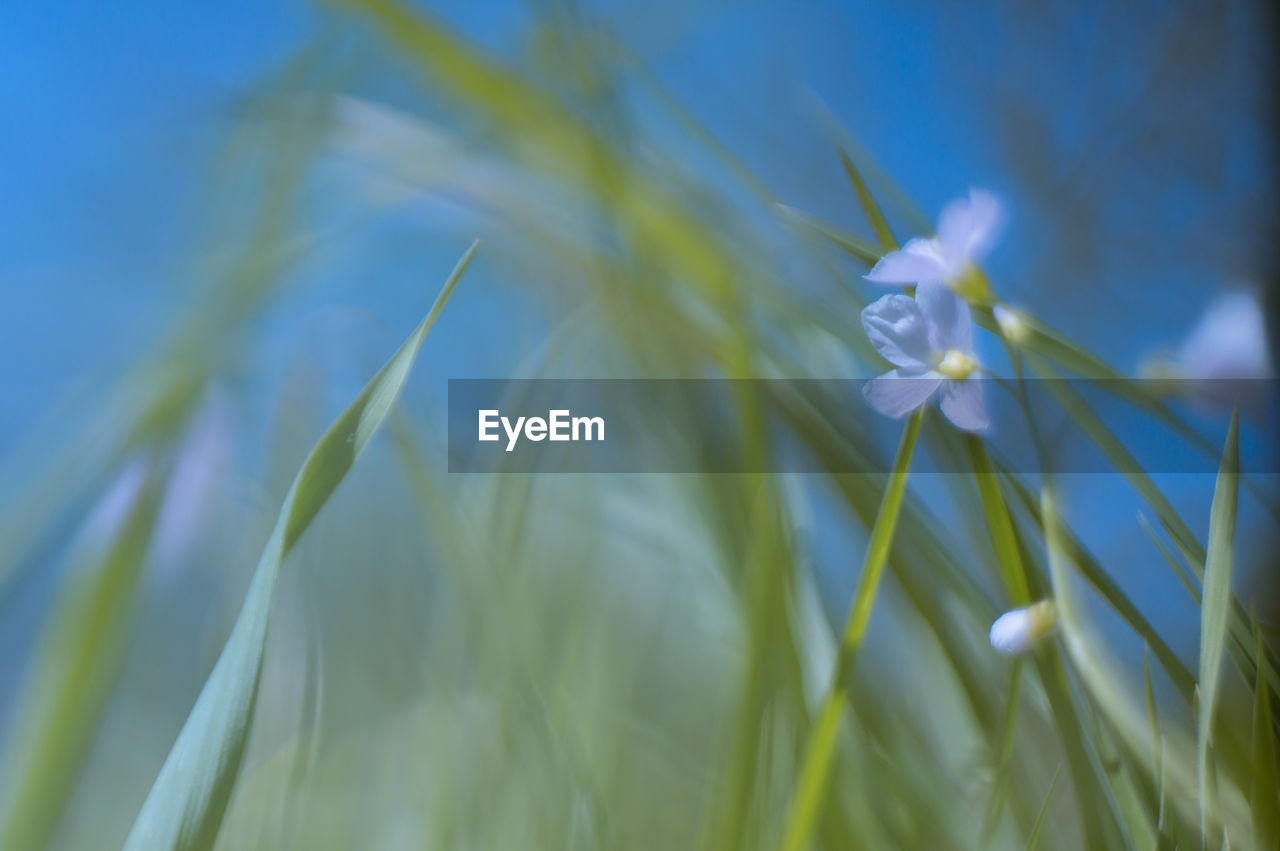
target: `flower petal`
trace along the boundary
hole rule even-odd
[[[897,366],[923,370],[928,368],[931,353],[930,342],[931,326],[919,304],[914,300],[904,295],[885,295],[865,308],[861,314],[862,325],[871,343],[884,358]]]
[[[998,651],[1008,654],[1016,654],[1025,652],[1031,649],[1035,643],[1031,634],[1030,619],[1027,609],[1022,608],[1003,613],[990,627],[989,640],[992,647]]]
[[[971,189],[968,198],[952,201],[943,210],[938,221],[938,239],[941,254],[950,274],[958,273],[966,263],[980,261],[991,248],[1003,217],[1000,203],[991,193],[977,189]]]
[[[1273,377],[1266,333],[1266,320],[1257,296],[1250,292],[1235,292],[1218,297],[1207,308],[1190,336],[1178,351],[1176,361],[1181,373],[1187,377],[1199,379],[1264,379]]]
[[[863,396],[875,410],[883,415],[893,418],[900,418],[921,405],[930,397],[942,382],[942,378],[931,372],[909,372],[902,370],[893,370],[866,383],[863,388]]]
[[[961,380],[948,380],[942,392],[941,408],[950,421],[959,428],[969,431],[984,431],[990,423],[983,399],[981,379],[969,378]]]
[[[972,321],[967,303],[944,284],[931,283],[919,285],[916,294],[916,300],[930,327],[930,345],[933,352],[944,352],[950,349],[957,349],[970,354],[973,348]]]
[[[864,279],[877,283],[899,285],[912,285],[925,281],[940,281],[944,278],[945,269],[937,240],[916,238],[911,240],[900,250],[891,252],[883,256]]]

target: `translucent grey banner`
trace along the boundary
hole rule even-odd
[[[651,379],[450,379],[448,393],[448,464],[451,473],[884,473],[889,470],[904,421],[880,415],[863,398],[864,379],[655,380]],[[1011,472],[1104,473],[1126,472],[1216,474],[1232,406],[1241,409],[1240,468],[1244,473],[1280,473],[1277,445],[1278,383],[1272,380],[1011,380],[980,378],[990,426],[977,434],[997,468]],[[973,471],[975,440],[950,424],[932,399],[912,468],[918,473],[968,473]]]

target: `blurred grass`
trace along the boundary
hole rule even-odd
[[[447,280],[434,305],[409,338],[320,439],[306,459],[285,498],[280,514],[257,567],[239,617],[222,653],[144,803],[125,844],[125,849],[212,849],[240,767],[253,718],[274,592],[284,560],[372,439],[397,398],[422,343],[475,254],[474,242]]]
[[[275,128],[241,246],[200,305],[102,406],[111,433],[67,441],[0,513],[0,604],[132,458],[146,458],[145,484],[112,541],[61,580],[4,746],[2,849],[116,847],[135,824],[130,847],[307,848],[1105,848],[1193,847],[1211,838],[1203,801],[1235,847],[1275,847],[1275,664],[1231,588],[1223,540],[1235,516],[1216,500],[1207,545],[1078,396],[1056,398],[1148,504],[1203,591],[1206,627],[1197,675],[1065,520],[1051,483],[1009,470],[995,444],[913,416],[909,441],[957,468],[942,494],[907,484],[905,464],[889,476],[828,473],[788,488],[783,476],[447,476],[431,411],[388,412],[391,392],[373,417],[321,439],[345,463],[303,466],[255,579],[202,562],[195,552],[163,580],[147,545],[173,487],[171,458],[212,383],[252,356],[239,350],[304,255],[338,237],[307,218],[326,164],[353,161],[403,203],[440,196],[481,217],[495,261],[554,274],[557,286],[527,294],[567,318],[527,370],[534,375],[805,377],[880,365],[856,329],[864,294],[855,278],[921,218],[839,127],[825,128],[870,237],[782,205],[686,113],[673,117],[757,206],[749,210],[635,127],[619,133],[547,79],[506,66],[414,6],[374,0],[334,7],[431,106],[431,118],[340,92],[317,49],[273,82],[254,119]],[[885,469],[883,450],[833,402],[786,385],[737,399],[740,434],[731,450],[761,459],[769,427],[783,427],[829,470]],[[1038,372],[1097,378],[1202,452],[1209,443],[1135,382],[1034,319],[1023,354]],[[1063,612],[1061,633],[1022,661],[995,657],[985,632],[999,612],[1052,593]],[[846,633],[819,600],[827,585],[811,523],[838,537],[848,564],[863,563]],[[1085,592],[1105,603],[1159,667],[1121,666],[1094,633]],[[552,41],[583,50],[593,83],[636,68],[568,20]],[[781,244],[827,276],[828,292],[800,290]],[[275,470],[310,440],[289,429],[261,466]],[[347,470],[385,415],[392,440]],[[272,600],[279,559],[294,545],[299,568]],[[230,625],[247,585],[253,635]],[[208,518],[214,534],[261,540],[222,519]],[[226,596],[210,615],[172,585],[194,596]],[[1216,668],[1223,644],[1241,677]],[[242,664],[213,663],[225,641]],[[308,419],[281,397],[278,417]],[[1214,784],[1203,782],[1211,732]],[[975,319],[995,331],[988,304]]]
[[[1216,785],[1213,730],[1218,706],[1222,658],[1225,648],[1231,599],[1231,580],[1238,491],[1239,452],[1238,441],[1238,411],[1233,411],[1211,508],[1208,550],[1205,564],[1202,602],[1197,729],[1197,748],[1202,842],[1216,845],[1220,819],[1215,799],[1211,799],[1210,788]],[[1265,670],[1265,663],[1258,668]]]

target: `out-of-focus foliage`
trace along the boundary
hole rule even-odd
[[[1128,848],[1274,845],[1278,670],[1257,623],[1230,587],[1235,499],[1215,499],[1213,517],[1185,517],[1068,386],[1058,406],[1120,470],[1113,487],[1134,489],[1157,522],[1150,534],[1171,566],[1165,581],[1203,604],[1204,652],[1189,659],[1072,528],[1054,478],[1012,472],[997,443],[958,433],[932,411],[911,419],[893,475],[449,476],[425,381],[413,382],[360,462],[323,481],[303,523],[291,525],[292,481],[345,385],[320,367],[321,345],[280,371],[270,347],[254,348],[256,326],[296,282],[292,273],[392,214],[430,222],[412,238],[460,247],[482,232],[484,260],[516,283],[504,307],[552,317],[537,346],[512,372],[576,377],[814,377],[882,371],[855,320],[868,295],[857,277],[924,217],[838,132],[830,150],[866,223],[858,233],[787,207],[714,141],[610,34],[568,14],[538,19],[535,36],[553,58],[543,76],[521,74],[426,13],[394,0],[365,0],[332,10],[395,81],[384,96],[360,89],[337,50],[312,50],[247,108],[243,128],[254,154],[228,153],[249,188],[226,203],[253,215],[227,239],[203,305],[173,323],[172,336],[106,396],[98,415],[5,492],[0,514],[0,614],[43,564],[60,571],[5,742],[0,790],[0,843],[5,849],[118,847],[142,811],[134,847],[683,849],[796,848]],[[834,402],[782,384],[771,394],[742,393],[727,445],[707,448],[676,427],[691,411],[651,412],[672,453],[769,453],[768,428],[783,427],[830,469],[891,469],[864,425],[836,419]],[[1030,316],[1025,339],[1008,349],[1010,371],[1115,380],[1122,372]],[[987,628],[1001,612],[1051,595],[1063,613],[1059,633],[1014,662],[987,646]],[[1224,431],[1208,437],[1141,384],[1107,384],[1196,452],[1221,453]],[[697,154],[676,154],[628,120],[619,100],[625,86],[643,89]],[[828,606],[822,563],[833,558],[865,568],[847,628],[842,601]],[[245,651],[235,719],[196,699],[226,685],[218,654]],[[1091,609],[1105,608],[1152,661],[1146,677],[1093,626]],[[906,469],[913,450],[946,459],[956,475],[916,480]],[[274,602],[249,580],[264,542],[281,583]],[[154,845],[145,828],[157,811],[200,828]],[[247,592],[259,630],[247,644],[231,628]],[[1230,431],[1219,486],[1236,492],[1235,428]],[[246,389],[263,372],[278,376],[266,404]],[[1241,500],[1270,500],[1268,485],[1242,478]],[[184,746],[222,720],[234,729],[196,749]],[[995,335],[994,301],[974,305],[977,322]],[[371,437],[362,423],[349,462]]]

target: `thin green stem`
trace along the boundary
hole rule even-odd
[[[1025,606],[1031,602],[1030,584],[1022,561],[1007,504],[1000,489],[998,476],[980,438],[974,435],[967,435],[965,439],[969,453],[987,527],[1010,601],[1015,606]]]
[[[838,652],[832,686],[821,709],[801,765],[800,776],[795,787],[780,846],[785,851],[800,851],[807,847],[824,799],[841,718],[849,699],[853,665],[866,633],[878,589],[887,561],[905,492],[907,478],[924,411],[923,407],[911,415],[905,425],[888,484],[872,527],[857,588]]]

